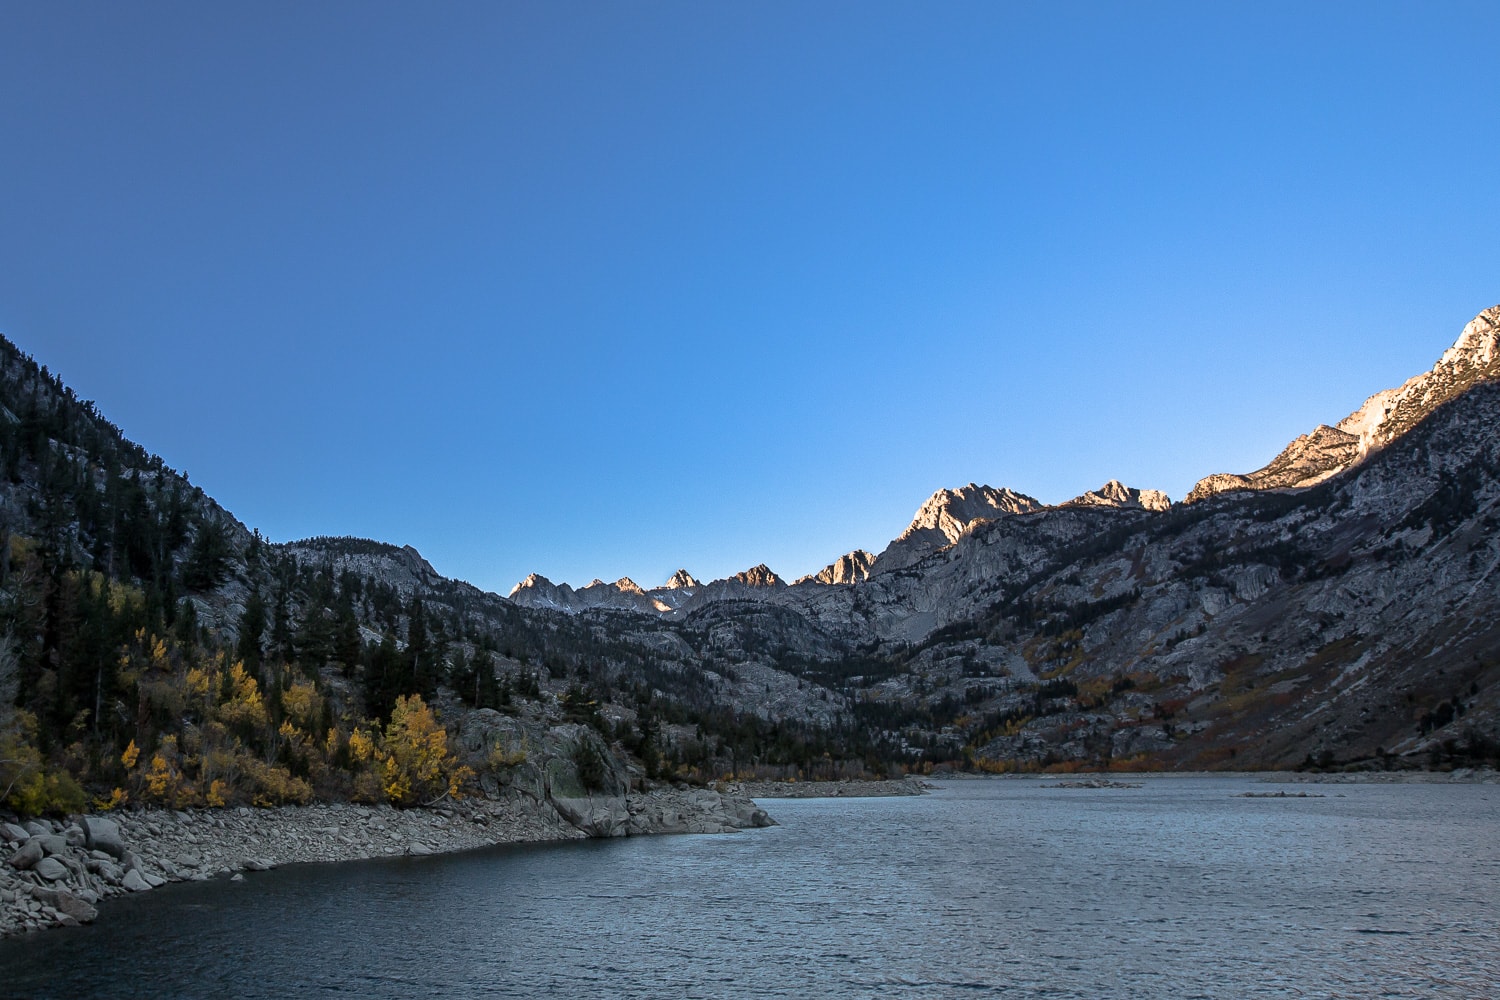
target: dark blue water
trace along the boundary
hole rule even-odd
[[[1237,793],[1269,788],[1239,779],[1149,779],[1139,790],[1045,790],[1038,781],[962,781],[924,798],[766,802],[783,826],[729,836],[665,837],[490,850],[455,856],[296,867],[249,876],[245,883],[190,883],[106,903],[97,925],[0,943],[0,995],[35,997],[1099,997],[1500,997],[1500,787],[1324,785],[1315,799],[1245,799]]]

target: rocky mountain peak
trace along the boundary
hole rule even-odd
[[[1006,488],[997,488],[972,483],[956,489],[941,489],[934,493],[917,511],[911,523],[901,537],[905,538],[921,531],[936,530],[942,533],[950,543],[955,541],[978,521],[992,519],[998,516],[1021,514],[1041,509],[1043,505],[1035,499]]]
[[[1170,508],[1171,500],[1166,494],[1157,490],[1142,490],[1128,487],[1119,481],[1112,479],[1099,489],[1086,492],[1063,505],[1078,507],[1103,507],[1121,509],[1137,509],[1155,511],[1163,511]]]
[[[524,591],[553,588],[553,585],[549,579],[537,573],[531,573],[525,579],[514,586],[508,596],[512,598]]]
[[[678,569],[663,585],[662,589],[676,590],[701,587],[703,585],[684,569]]]
[[[751,587],[774,587],[783,586],[784,582],[764,564],[760,564],[745,571],[734,575],[731,579]]]
[[[829,585],[858,583],[863,581],[869,577],[870,570],[876,559],[874,555],[863,549],[858,549],[841,557],[816,574],[799,579],[797,583],[812,582]]]
[[[1467,324],[1454,344],[1445,352],[1431,370],[1411,378],[1401,386],[1376,393],[1334,427],[1321,425],[1309,434],[1299,436],[1265,467],[1245,475],[1215,474],[1200,480],[1185,500],[1190,503],[1231,490],[1299,489],[1313,486],[1364,460],[1367,456],[1412,429],[1438,407],[1479,384],[1500,378],[1500,305],[1485,310]]]
[[[996,488],[971,482],[965,487],[938,490],[919,508],[909,526],[876,559],[870,573],[884,573],[910,566],[931,554],[952,545],[978,525],[1001,517],[1025,514],[1043,509],[1043,505],[1033,498],[1006,488]]]
[[[1452,370],[1471,369],[1484,369],[1495,363],[1500,351],[1500,304],[1484,310],[1466,325],[1458,339],[1441,357],[1435,368]]]

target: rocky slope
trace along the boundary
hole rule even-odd
[[[1206,480],[1189,503],[1172,507],[1161,494],[1112,484],[1052,508],[1013,493],[975,486],[935,494],[862,579],[841,587],[812,577],[786,588],[742,592],[715,613],[718,629],[736,628],[738,656],[827,686],[871,718],[929,720],[888,731],[905,749],[934,757],[959,750],[1006,767],[1077,763],[1173,766],[1289,766],[1326,760],[1388,765],[1488,759],[1500,755],[1500,630],[1500,537],[1500,463],[1493,444],[1500,417],[1496,307],[1477,316],[1431,371],[1372,399],[1354,415],[1293,442],[1276,461],[1251,476]],[[690,638],[702,602],[657,629]],[[773,627],[745,602],[779,608]],[[689,638],[684,663],[708,653]]]
[[[1457,341],[1442,355],[1431,370],[1416,376],[1397,388],[1385,390],[1369,397],[1361,407],[1332,427],[1321,425],[1308,435],[1300,436],[1266,466],[1247,475],[1215,474],[1200,480],[1185,500],[1192,503],[1226,491],[1292,489],[1311,487],[1365,459],[1371,453],[1405,434],[1442,405],[1481,383],[1500,378],[1500,305],[1483,311],[1463,329]]]

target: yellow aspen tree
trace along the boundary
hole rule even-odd
[[[417,693],[397,699],[380,745],[378,758],[384,794],[394,804],[408,806],[433,801],[447,795],[460,797],[464,783],[472,777],[472,771],[460,765],[448,748],[446,730],[439,725],[432,711]]]

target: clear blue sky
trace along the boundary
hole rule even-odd
[[[651,586],[680,565],[707,579],[763,561],[787,577],[814,571],[846,550],[883,547],[932,490],[979,480],[1059,502],[1112,478],[1182,496],[1202,474],[1258,468],[1288,440],[1430,365],[1476,311],[1500,301],[1500,81],[1490,51],[1500,29],[1495,3],[439,3],[45,3],[0,1],[0,329],[141,442],[273,539],[350,533],[417,546],[441,571],[504,592],[530,570],[575,583],[627,575]]]

